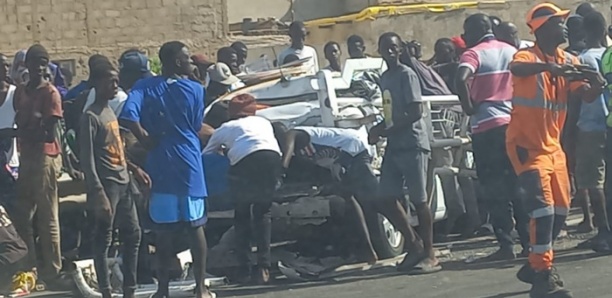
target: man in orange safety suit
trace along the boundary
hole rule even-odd
[[[559,46],[565,42],[564,23],[570,12],[550,3],[541,3],[531,9],[527,16],[527,23],[536,39],[535,46],[517,51],[510,66],[513,77],[513,109],[506,137],[508,155],[517,174],[525,205],[530,217],[530,252],[528,265],[523,266],[517,275],[521,281],[532,284],[530,294],[531,298],[572,297],[571,293],[563,287],[563,283],[553,269],[553,241],[560,231],[567,216],[570,205],[570,187],[565,155],[561,149],[560,138],[566,118],[568,100],[582,99],[588,102],[595,100],[600,94],[604,85],[603,78],[597,71],[583,68],[576,57],[564,52]]]

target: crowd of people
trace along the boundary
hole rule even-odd
[[[599,252],[611,252],[612,237],[607,209],[612,201],[610,166],[612,138],[605,138],[612,124],[608,116],[607,62],[608,30],[605,19],[590,3],[582,3],[573,14],[548,2],[534,6],[527,14],[527,24],[536,41],[520,40],[516,24],[478,12],[465,19],[462,35],[436,41],[433,58],[423,61],[419,41],[404,42],[398,34],[389,31],[378,38],[378,53],[388,65],[384,74],[367,73],[361,78],[381,92],[384,120],[371,126],[367,140],[361,137],[356,130],[324,127],[288,127],[257,116],[257,98],[239,91],[244,85],[239,75],[248,72],[246,44],[238,42],[218,50],[216,64],[200,54],[191,55],[187,46],[179,41],[166,42],[160,49],[161,74],[152,74],[147,57],[137,49],[130,49],[120,56],[118,69],[106,56],[95,54],[88,59],[89,78],[68,89],[59,66],[51,62],[48,52],[39,43],[17,53],[12,62],[0,53],[0,125],[2,205],[0,209],[0,295],[8,290],[13,274],[21,271],[33,275],[50,289],[67,285],[63,275],[58,210],[58,178],[63,170],[74,179],[86,181],[88,218],[93,222],[92,240],[99,290],[104,298],[112,296],[107,257],[117,227],[123,261],[123,297],[134,297],[142,229],[155,229],[157,298],[169,297],[171,259],[175,251],[171,239],[179,231],[188,233],[197,297],[214,297],[205,284],[207,242],[204,227],[207,221],[207,188],[202,154],[220,154],[229,158],[229,188],[235,213],[236,253],[242,273],[237,282],[271,283],[271,209],[273,197],[297,163],[325,169],[329,178],[340,182],[338,193],[345,201],[348,217],[359,244],[354,250],[360,261],[375,263],[378,259],[367,226],[383,214],[405,238],[408,253],[397,269],[412,274],[434,273],[442,269],[433,247],[434,237],[432,213],[427,202],[427,172],[431,150],[424,120],[423,95],[457,93],[464,113],[470,116],[472,146],[482,195],[500,249],[481,261],[516,259],[512,231],[517,230],[522,248],[519,254],[529,259],[517,274],[518,279],[531,285],[530,297],[572,297],[553,265],[553,243],[563,228],[573,196],[585,213],[579,229],[585,233],[597,227],[597,235],[582,245]],[[301,60],[308,75],[319,71],[316,49],[305,44],[308,28],[299,21],[289,25],[290,46],[279,54],[276,64],[281,65]],[[342,72],[342,49],[338,42],[329,42],[322,48],[329,65],[320,69]],[[370,146],[384,138],[387,142],[378,181],[371,166]],[[345,42],[351,59],[368,59],[364,39],[354,34]],[[405,185],[419,220],[418,230],[413,229],[403,202]],[[222,95],[237,91],[224,110],[214,107],[205,118],[205,108]],[[257,245],[256,265],[250,263],[251,241]],[[138,208],[135,196],[145,197],[145,209]],[[561,49],[568,35],[569,47]],[[333,163],[321,161],[333,156]],[[298,171],[310,173],[304,165]]]

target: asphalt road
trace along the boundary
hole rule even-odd
[[[376,297],[393,298],[397,297],[436,298],[448,297],[457,298],[491,298],[528,297],[529,285],[520,283],[515,277],[516,270],[527,260],[521,258],[511,262],[468,264],[464,261],[472,256],[482,256],[494,251],[497,247],[492,237],[483,237],[462,241],[457,241],[437,246],[451,251],[443,260],[443,271],[432,275],[422,276],[411,276],[397,273],[392,267],[358,273],[332,280],[313,282],[291,282],[281,278],[274,286],[258,287],[240,287],[230,286],[212,289],[221,297],[290,298],[307,298],[318,297],[349,298]],[[570,236],[555,243],[557,269],[576,298],[585,298],[612,297],[612,291],[609,284],[612,280],[612,256],[603,256],[587,250],[579,250],[574,247],[582,240],[592,235],[575,235],[570,227]],[[71,297],[66,293],[47,293],[33,295],[29,297]],[[578,224],[579,218],[573,218],[571,225]]]
[[[501,262],[477,264],[467,264],[463,261],[467,255],[473,254],[475,250],[461,245],[443,265],[444,271],[432,275],[422,276],[411,276],[397,273],[391,268],[369,271],[332,280],[316,282],[294,283],[280,279],[274,286],[258,287],[237,287],[231,286],[213,289],[219,297],[287,298],[333,297],[338,298],[376,297],[390,298],[395,297],[440,298],[444,297],[461,298],[495,298],[528,297],[529,286],[516,280],[514,274],[526,259],[518,259],[512,262]],[[561,249],[557,253],[557,267],[567,286],[574,293],[574,297],[584,298],[612,297],[609,284],[612,279],[612,256],[602,256],[590,251],[573,249],[579,239],[567,239],[560,242]],[[482,247],[479,251],[491,251],[494,247],[490,241],[477,244]],[[32,297],[68,297],[68,293],[41,294]]]
[[[324,297],[345,298],[368,297],[398,297],[439,298],[443,297],[462,298],[491,298],[528,297],[529,286],[521,283],[515,279],[514,275],[524,260],[519,260],[511,263],[506,262],[486,264],[474,264],[468,265],[461,261],[454,261],[444,264],[445,270],[437,274],[425,276],[414,276],[400,275],[390,269],[386,269],[327,282],[281,285],[259,288],[237,288],[215,289],[219,297],[297,298]],[[612,257],[596,255],[586,251],[571,251],[559,251],[557,266],[569,289],[573,291],[575,297],[612,297],[609,284],[612,273]]]

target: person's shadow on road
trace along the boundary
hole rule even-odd
[[[526,291],[512,292],[507,293],[503,293],[490,296],[482,297],[483,298],[504,298],[515,297],[519,296],[524,297],[522,296],[529,293],[529,290]]]
[[[517,259],[510,261],[475,262],[475,263],[466,264],[464,260],[461,260],[446,262],[442,264],[445,271],[482,270],[495,269],[504,269],[521,266],[527,261],[527,258],[517,258]],[[562,263],[571,262],[594,258],[603,257],[607,255],[605,254],[597,253],[590,250],[586,250],[573,248],[566,249],[555,251],[555,263]]]

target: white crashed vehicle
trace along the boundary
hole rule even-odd
[[[218,99],[213,105],[228,101],[237,94],[248,93],[254,96],[260,106],[265,107],[258,110],[257,114],[274,122],[281,122],[290,128],[296,126],[317,126],[351,128],[361,131],[363,138],[367,141],[367,130],[381,118],[382,98],[378,95],[367,99],[351,96],[350,87],[354,78],[365,71],[377,71],[380,75],[387,67],[381,58],[348,59],[342,74],[330,72],[326,70],[320,71],[315,75],[291,77],[277,79],[240,89]],[[449,202],[465,214],[464,191],[459,185],[460,176],[473,175],[471,158],[469,154],[469,140],[466,136],[467,120],[461,117],[460,106],[457,96],[425,96],[425,117],[433,153],[428,184],[429,202],[436,222],[444,221],[449,215]],[[332,199],[304,193],[296,194],[297,199],[273,205],[272,218],[284,225],[298,226],[323,224],[332,214]],[[372,240],[380,258],[391,258],[401,254],[403,250],[404,239],[385,217],[380,216],[378,226],[370,227]],[[210,220],[232,218],[233,210],[215,210],[215,199],[211,198]],[[385,143],[381,143],[370,150],[374,157],[373,168],[378,170]],[[411,225],[418,226],[418,219],[412,207]]]

